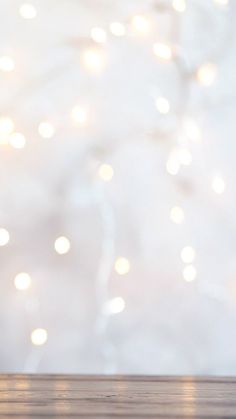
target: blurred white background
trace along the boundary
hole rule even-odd
[[[0,81],[0,256],[1,269],[0,318],[1,341],[0,350],[0,371],[91,373],[199,374],[236,374],[236,264],[235,135],[236,89],[235,66],[236,32],[236,2],[231,0],[33,0],[29,3],[18,0],[1,0]]]

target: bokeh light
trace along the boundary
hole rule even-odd
[[[34,330],[33,330],[31,334],[31,340],[32,344],[36,346],[40,346],[44,345],[47,341],[48,335],[47,330],[43,328],[38,328]]]
[[[69,239],[63,236],[59,236],[55,241],[54,246],[56,252],[61,255],[64,254],[68,253],[70,249],[70,243]]]
[[[25,272],[20,272],[22,273],[18,273],[15,277],[14,282],[16,289],[21,290],[26,290],[30,287],[31,283],[31,278],[29,274]]]

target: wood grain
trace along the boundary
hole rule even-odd
[[[66,418],[74,417],[79,418],[138,418],[215,418],[236,418],[236,378],[152,377],[140,376],[88,376],[66,375],[0,375],[0,417],[6,418],[10,417],[33,418],[47,417]]]

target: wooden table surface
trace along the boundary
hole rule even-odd
[[[66,375],[0,375],[0,417],[6,418],[10,417],[33,418],[47,417],[66,418],[74,417],[79,418],[138,418],[203,418],[236,418],[236,378],[213,378],[133,376],[88,376]]]

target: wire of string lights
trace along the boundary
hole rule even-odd
[[[78,268],[75,261],[78,247],[75,223],[75,213],[69,208],[74,208],[86,214],[88,227],[90,222],[89,211],[94,207],[101,227],[98,251],[99,257],[95,257],[92,272],[96,316],[93,327],[95,331],[95,343],[102,360],[98,362],[98,371],[109,373],[119,372],[119,358],[111,331],[114,320],[129,308],[125,296],[120,292],[121,286],[114,283],[129,277],[135,267],[132,251],[127,251],[128,247],[119,245],[119,230],[119,212],[123,212],[126,205],[113,196],[113,184],[119,181],[119,169],[117,164],[116,137],[121,137],[120,148],[129,146],[129,138],[137,136],[140,145],[143,140],[161,155],[162,173],[170,190],[166,204],[167,221],[171,226],[170,239],[175,239],[177,229],[189,222],[190,214],[188,199],[198,181],[199,174],[193,166],[196,159],[204,160],[202,145],[203,137],[201,126],[202,110],[224,105],[224,100],[211,94],[220,77],[221,62],[229,50],[233,27],[232,0],[210,0],[206,1],[186,0],[143,2],[143,8],[125,7],[121,18],[115,19],[109,9],[109,2],[103,0],[106,19],[100,22],[98,13],[94,25],[88,24],[85,36],[67,36],[59,46],[65,53],[62,59],[55,54],[55,63],[46,63],[40,71],[33,67],[32,74],[27,75],[27,55],[23,50],[21,58],[15,50],[6,47],[0,58],[1,83],[14,85],[13,94],[4,96],[1,104],[0,123],[0,146],[4,153],[26,153],[21,162],[17,163],[19,154],[12,157],[6,154],[11,166],[25,164],[33,165],[26,150],[35,148],[34,160],[41,147],[47,147],[51,153],[58,137],[67,138],[68,142],[58,142],[62,157],[57,159],[62,174],[53,193],[53,177],[54,163],[51,159],[52,170],[45,170],[44,177],[48,176],[47,190],[42,189],[36,169],[32,168],[36,183],[28,186],[33,189],[37,188],[38,199],[53,195],[53,203],[39,209],[30,203],[33,212],[45,218],[42,234],[50,230],[50,239],[45,241],[40,257],[40,266],[52,253],[58,266],[54,277],[58,276],[61,295],[65,292],[65,283],[61,280],[59,269],[67,276],[63,263],[68,260],[75,272]],[[53,336],[55,309],[48,310],[53,322],[45,315],[45,307],[51,305],[56,279],[52,279],[49,298],[37,280],[42,271],[33,268],[27,272],[25,255],[24,264],[16,262],[18,272],[11,269],[15,291],[20,296],[16,303],[20,307],[24,306],[31,330],[28,339],[31,346],[23,366],[24,371],[38,371],[47,357],[47,345],[53,338],[57,343],[57,337]],[[131,109],[141,93],[126,80],[124,91],[116,89],[117,72],[125,63],[130,51],[134,51],[134,61],[127,71],[128,77],[136,79],[135,66],[140,66],[142,72],[144,60],[150,60],[153,68],[144,76],[150,80],[144,100],[134,117],[130,112],[130,121],[122,130],[122,119],[127,111],[127,103],[116,109],[103,131],[99,124],[99,105],[105,115],[108,110],[110,101],[117,100],[106,90],[106,104],[102,100],[103,93],[98,88],[99,82],[107,77],[119,102],[131,96]],[[224,300],[228,298],[225,288],[213,281],[199,282],[198,262],[199,258],[194,236],[189,227],[183,235],[185,242],[178,237],[177,241],[181,275],[184,284],[197,283],[196,291],[209,297]],[[0,246],[19,249],[21,245],[29,249],[29,242],[24,240],[20,245],[19,233],[28,228],[25,218],[19,228],[5,213],[0,230]],[[41,25],[42,6],[32,2],[20,4],[17,14],[18,25]],[[206,20],[213,34],[219,26],[221,32],[216,41],[211,38],[204,41],[204,33],[195,41],[196,54],[190,54],[191,23],[196,19]],[[203,188],[201,200],[205,199],[210,190],[216,196],[224,195],[227,184],[220,166],[211,176],[209,190]],[[50,90],[55,82],[61,83],[61,89],[56,100],[61,106],[59,115],[54,110],[54,104],[47,100],[43,112],[34,97],[36,91],[50,96]],[[78,12],[77,5],[87,12],[83,1],[73,4],[71,13]],[[113,135],[111,128],[113,118],[118,120],[118,132]],[[154,115],[153,121],[145,115],[142,120],[145,105]],[[30,96],[32,103],[30,117],[24,122],[28,109],[27,101]],[[132,191],[132,174],[126,172],[127,183]],[[77,86],[77,79],[81,79],[79,86],[80,94],[74,93],[73,82]],[[83,283],[80,273],[81,289],[86,292],[88,285]],[[116,67],[114,74],[109,70],[113,59]],[[67,88],[63,87],[67,76],[72,79]],[[26,74],[19,82],[18,67],[21,75],[25,70]],[[128,51],[122,55],[125,42],[128,46]],[[136,60],[140,53],[143,57],[143,62]],[[77,345],[77,337],[68,336]],[[86,303],[81,312],[86,317]],[[174,85],[176,95],[172,96],[171,89]],[[78,166],[84,174],[78,177]],[[91,245],[91,258],[96,249]],[[66,167],[65,161],[70,161],[70,168]],[[99,132],[99,141],[93,139]],[[112,144],[106,139],[113,136]],[[78,262],[83,265],[82,255]],[[84,249],[84,258],[89,256]],[[71,70],[77,69],[78,75]],[[43,173],[43,163],[40,169]]]

